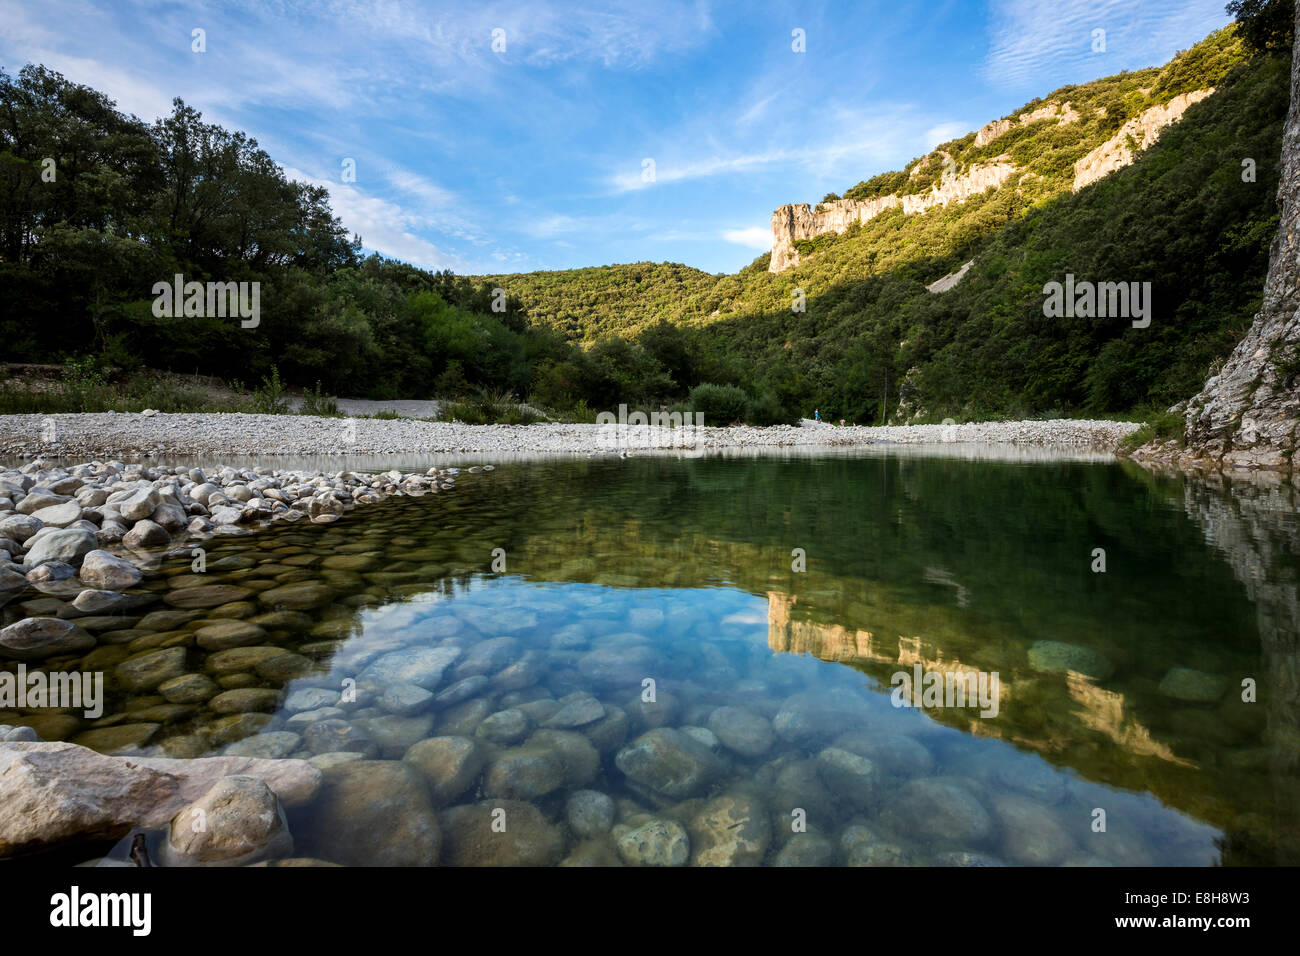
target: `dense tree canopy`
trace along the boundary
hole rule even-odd
[[[1011,130],[980,147],[969,133],[896,171],[873,176],[843,193],[846,199],[917,191],[943,173],[943,153],[957,174],[996,157],[1010,157],[1018,172],[1006,187],[914,216],[892,209],[845,231],[798,242],[802,263],[772,276],[766,254],[734,276],[707,277],[678,266],[624,266],[502,278],[535,320],[578,338],[644,328],[664,315],[690,332],[705,381],[735,384],[779,399],[787,410],[864,422],[915,416],[929,419],[1048,414],[1117,414],[1166,407],[1198,391],[1213,363],[1228,354],[1258,308],[1277,211],[1275,199],[1282,125],[1288,102],[1288,67],[1282,55],[1249,56],[1232,28],[1217,32],[1165,65],[1062,88],[1015,111]],[[1042,288],[1069,273],[1090,281],[1151,281],[1154,314],[1150,328],[1139,330],[1123,319],[1047,319]],[[1192,107],[1131,165],[1075,194],[1074,164],[1140,113],[1184,93],[1214,87],[1216,94]],[[1069,104],[1077,118],[1019,123],[1019,115],[1049,104]],[[975,265],[955,289],[936,295],[925,287],[973,259]],[[791,309],[796,288],[807,296],[804,312]]]
[[[1294,0],[1229,0],[1226,11],[1237,19],[1238,34],[1249,48],[1257,52],[1273,52],[1290,50],[1293,42],[1295,10]]]
[[[1230,6],[1243,19],[1161,66],[1060,89],[1014,113],[1009,131],[979,147],[972,133],[844,191],[845,198],[914,193],[996,157],[1014,162],[1017,176],[1001,188],[914,216],[893,208],[842,233],[799,242],[800,265],[772,276],[766,254],[734,275],[712,275],[675,263],[638,263],[553,272],[468,278],[360,254],[361,244],[332,213],[325,189],[291,181],[253,139],[209,123],[182,101],[154,125],[119,113],[105,96],[37,65],[0,78],[0,340],[6,360],[45,362],[90,354],[118,367],[150,367],[255,382],[274,365],[290,385],[321,383],[331,394],[380,398],[446,396],[483,388],[582,416],[623,404],[659,407],[693,402],[756,422],[785,421],[819,407],[823,417],[868,423],[901,418],[1120,413],[1168,405],[1197,391],[1213,363],[1228,353],[1257,308],[1277,217],[1275,194],[1290,75],[1278,33],[1288,2],[1243,0]],[[1208,86],[1216,88],[1129,166],[1076,193],[1073,164],[1146,109]],[[1117,318],[1050,318],[1043,311],[1043,286],[1070,274],[1095,281],[1151,282],[1154,317],[1146,329]],[[179,273],[188,280],[261,283],[261,322],[255,329],[221,317],[159,318],[151,311],[153,284]],[[1019,123],[1021,112],[1069,103],[1073,117]],[[973,260],[969,273],[950,292],[930,293],[925,286]]]
[[[530,324],[516,300],[495,293],[501,284],[427,271],[376,256],[359,258],[360,243],[331,212],[326,189],[289,180],[254,139],[210,123],[178,98],[171,114],[152,125],[119,113],[107,97],[41,66],[28,65],[15,78],[0,71],[0,335],[6,360],[44,362],[92,354],[120,367],[148,366],[254,383],[274,365],[288,384],[321,384],[334,394],[397,397],[454,394],[476,386],[525,396],[537,392],[561,408],[587,403],[662,401],[686,394],[694,370],[677,328],[660,329],[647,351],[633,341],[607,336],[588,350],[568,344],[556,330]],[[177,274],[195,282],[260,282],[261,320],[255,329],[219,316],[155,317],[152,286]]]

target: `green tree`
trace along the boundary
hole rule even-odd
[[[1256,52],[1273,52],[1291,50],[1295,32],[1295,0],[1230,0],[1225,10],[1236,19],[1239,33],[1248,48]]]

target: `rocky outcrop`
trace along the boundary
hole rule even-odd
[[[964,277],[974,263],[973,259],[966,262],[955,272],[947,275],[926,286],[927,291],[934,293],[940,293],[948,291],[956,286]]]
[[[800,257],[795,242],[830,233],[842,234],[854,223],[865,223],[887,209],[901,208],[904,214],[915,214],[939,206],[962,202],[991,188],[1000,187],[1017,169],[1008,156],[1001,156],[987,163],[974,165],[967,172],[958,175],[948,172],[928,192],[900,196],[892,194],[865,200],[843,199],[819,204],[814,208],[807,204],[783,205],[772,215],[773,248],[768,270],[774,274],[798,264]]]
[[[220,779],[237,774],[261,780],[286,808],[309,803],[321,785],[321,772],[305,761],[228,757],[190,759],[109,757],[70,742],[8,742],[0,745],[0,857],[45,849],[93,838],[116,839],[135,826],[162,828],[183,808],[204,796]]]
[[[1079,115],[1068,101],[1063,104],[1050,103],[1036,110],[1023,113],[1014,121],[1009,118],[993,121],[987,124],[976,133],[974,144],[977,148],[986,145],[1010,131],[1017,123],[1021,126],[1055,118],[1059,126],[1078,121]]]
[[[1013,126],[1013,122],[1010,118],[992,121],[977,131],[974,144],[977,148],[985,145],[1010,131]]]
[[[1076,162],[1073,191],[1077,192],[1111,173],[1132,164],[1137,151],[1146,150],[1157,141],[1164,128],[1181,119],[1187,108],[1213,94],[1214,87],[1178,95],[1165,104],[1152,107],[1126,122],[1116,134]]]
[[[1186,449],[1172,455],[1183,465],[1197,462],[1236,467],[1256,467],[1290,470],[1297,464],[1297,435],[1300,430],[1300,276],[1300,57],[1293,57],[1290,106],[1283,133],[1279,190],[1280,222],[1271,250],[1262,308],[1248,332],[1221,367],[1186,405]],[[1149,447],[1139,450],[1137,457],[1160,458],[1163,450]],[[1297,27],[1300,31],[1300,11],[1297,7]]]
[[[829,233],[843,234],[853,222],[867,222],[887,209],[901,206],[899,196],[888,195],[867,200],[846,199],[818,204],[815,210],[807,204],[789,204],[781,206],[773,213],[771,221],[773,244],[769,271],[775,274],[799,263],[800,257],[794,242]]]

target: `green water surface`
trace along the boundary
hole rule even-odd
[[[444,863],[503,862],[464,834],[474,808],[508,799],[531,804],[539,862],[624,862],[620,838],[653,819],[679,820],[692,839],[691,862],[922,864],[1139,865],[1296,864],[1298,850],[1295,496],[1290,484],[1158,479],[1119,463],[983,461],[882,452],[830,457],[591,459],[507,465],[485,475],[463,475],[455,492],[372,504],[329,526],[299,524],[206,543],[206,572],[194,574],[189,553],[171,556],[145,578],[138,607],[91,621],[100,644],[82,659],[46,663],[105,671],[111,690],[104,716],[91,721],[73,712],[0,715],[0,719],[112,752],[197,756],[228,752],[302,758],[349,748],[367,760],[399,760],[422,739],[459,735],[474,740],[483,766],[455,797],[415,802],[408,812],[441,820]],[[671,795],[625,774],[620,753],[655,727],[690,733],[714,758],[707,779]],[[435,695],[472,676],[483,677],[467,700],[394,709],[368,669],[395,650],[456,647],[461,657],[424,686]],[[528,747],[557,747],[555,734],[533,739],[568,695],[596,697],[604,716],[563,730],[586,739],[559,774],[521,791],[492,765]],[[288,812],[298,855],[347,863],[395,861],[383,837],[341,833],[330,770],[320,804]],[[213,701],[172,703],[155,688],[120,678],[141,655],[183,647],[183,672],[208,676],[221,689],[267,689],[245,712],[214,712]],[[975,706],[896,707],[890,681],[920,673],[998,676],[996,715]],[[566,801],[575,790],[599,790],[617,802],[614,829],[592,838],[570,827]],[[738,794],[746,816],[744,852],[707,854],[709,812]],[[256,624],[243,657],[200,647],[195,633],[228,619]],[[713,734],[719,708],[737,708],[760,729],[758,744],[742,753]],[[300,690],[339,693],[327,705],[335,736],[307,733]],[[168,603],[180,591],[217,585],[239,589],[197,608]],[[521,729],[493,713],[524,709]]]

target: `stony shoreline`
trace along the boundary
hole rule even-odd
[[[453,490],[460,468],[429,469],[427,473],[322,473],[259,468],[186,469],[102,461],[50,468],[35,460],[20,468],[0,471],[0,657],[43,672],[57,662],[71,663],[101,645],[103,615],[131,610],[157,598],[141,586],[145,571],[189,544],[215,536],[247,533],[274,523],[330,524],[355,507],[398,495],[444,494]],[[280,807],[306,803],[320,786],[320,771],[301,760],[286,761],[234,755],[199,759],[119,759],[68,742],[43,742],[33,727],[20,720],[17,727],[0,722],[0,774],[6,812],[0,815],[0,857],[88,839],[121,836],[135,826],[163,827],[185,804],[236,789],[285,844]],[[212,848],[178,853],[168,843],[169,865],[192,865]],[[187,652],[181,648],[139,651],[146,661]],[[224,597],[240,590],[213,585],[189,589]],[[224,626],[259,632],[246,621],[225,621]],[[226,864],[240,862],[220,849],[216,854]],[[491,465],[464,470],[487,473]],[[36,591],[34,599],[14,603]]]
[[[586,454],[644,450],[824,447],[831,448],[885,444],[986,443],[1114,451],[1139,423],[1064,419],[1036,421],[870,427],[837,426],[703,427],[678,435],[663,431],[629,429],[621,438],[607,426],[588,424],[478,425],[410,419],[324,418],[291,415],[82,413],[74,414],[0,416],[0,454],[25,459],[52,457],[67,459],[109,458],[138,459],[174,455],[217,455],[230,459],[335,453],[345,455],[530,452],[560,454]]]
[[[128,465],[119,461],[95,461],[62,468],[45,468],[38,460],[0,473],[0,607],[30,586],[51,594],[76,595],[75,607],[87,615],[120,606],[128,600],[120,591],[140,582],[138,566],[148,566],[183,544],[215,536],[247,533],[275,522],[331,523],[356,507],[399,494],[435,494],[453,490],[460,468],[430,468],[426,474],[282,471],[265,467],[211,470]],[[70,620],[29,616],[0,629],[0,656],[36,660],[89,640]],[[469,472],[492,471],[494,466],[486,465]]]
[[[1229,447],[1222,439],[1205,446],[1190,446],[1171,439],[1151,441],[1129,452],[1126,456],[1146,468],[1173,472],[1201,474],[1213,472],[1241,473],[1263,473],[1286,477],[1296,474],[1300,465],[1300,453],[1289,452],[1267,443],[1243,447]]]

